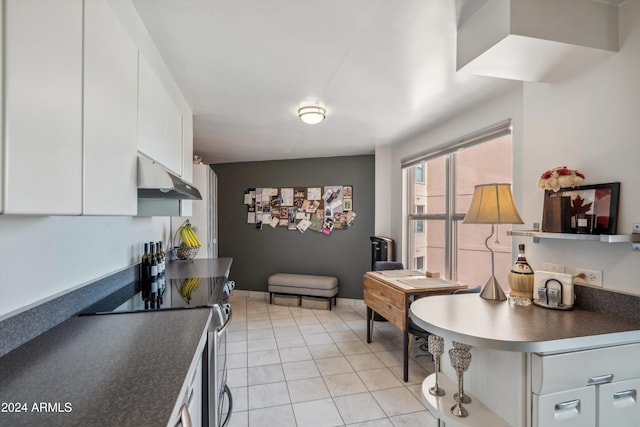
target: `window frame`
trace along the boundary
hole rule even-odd
[[[414,236],[415,227],[412,221],[444,221],[444,278],[456,282],[458,278],[458,258],[456,253],[458,238],[458,228],[466,213],[456,213],[457,165],[457,152],[507,135],[513,136],[512,127],[512,120],[508,119],[458,139],[406,158],[401,160],[401,167],[406,173],[406,181],[407,185],[404,192],[406,215],[406,228],[408,237],[406,241],[406,260],[407,268],[414,268],[415,257],[412,251],[415,247]],[[413,184],[416,180],[414,165],[422,164],[424,181],[426,184],[426,162],[430,160],[443,157],[445,161],[445,212],[441,214],[412,213],[415,197]]]

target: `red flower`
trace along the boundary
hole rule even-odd
[[[559,175],[569,175],[571,174],[571,170],[570,170],[565,166],[564,166],[557,171]]]
[[[582,178],[583,180],[585,177],[585,175],[577,171],[576,170],[576,174],[577,176]]]
[[[551,171],[547,171],[541,175],[541,179],[547,179],[551,177],[552,172]]]

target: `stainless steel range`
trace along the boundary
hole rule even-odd
[[[202,378],[203,388],[202,392],[203,398],[202,413],[193,418],[205,420],[202,425],[212,427],[224,427],[229,423],[232,411],[233,401],[227,382],[227,333],[232,317],[232,310],[228,300],[235,283],[227,280],[231,264],[231,258],[218,258],[214,259],[197,259],[187,262],[175,262],[167,264],[165,279],[156,289],[145,283],[135,283],[127,286],[85,310],[83,314],[111,314],[127,312],[185,309],[196,307],[210,307],[212,311],[212,319],[208,334],[208,339],[203,355]]]

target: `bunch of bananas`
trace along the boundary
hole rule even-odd
[[[179,288],[179,293],[188,303],[191,299],[191,295],[198,286],[201,279],[199,278],[188,278],[184,280],[181,284]]]
[[[191,224],[188,222],[180,228],[179,233],[181,239],[188,248],[200,247],[201,243],[194,230]]]

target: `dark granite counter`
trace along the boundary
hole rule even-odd
[[[569,311],[554,310],[535,306],[516,306],[505,301],[501,302],[484,300],[476,294],[435,296],[419,299],[411,305],[410,316],[417,325],[426,330],[472,346],[502,350],[524,352],[550,352],[563,351],[640,342],[640,323],[634,320],[608,314],[577,309]]]
[[[58,426],[161,426],[175,420],[179,407],[178,403],[186,391],[187,381],[203,351],[211,313],[209,309],[188,309],[151,312],[73,317],[0,358],[0,426]],[[15,413],[16,406],[27,411]]]

